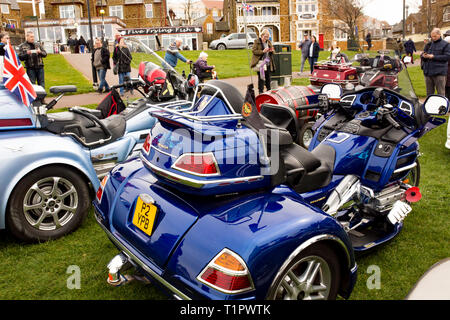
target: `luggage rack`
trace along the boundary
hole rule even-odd
[[[235,120],[239,121],[243,119],[242,115],[235,112],[233,108],[221,89],[216,86],[206,83],[202,83],[197,86],[191,106],[188,108],[180,110],[174,110],[173,107],[180,104],[180,101],[170,103],[169,105],[161,106],[153,105],[152,108],[159,111],[163,111],[172,115],[184,118],[195,121],[203,122],[226,121]],[[230,114],[224,115],[204,116],[194,115],[204,110],[210,103],[220,92],[227,108]],[[200,87],[207,87],[205,86],[215,89],[215,93],[211,97],[205,104],[201,109],[193,111],[197,101],[198,101],[197,96]],[[151,111],[151,114],[155,116],[154,111]]]

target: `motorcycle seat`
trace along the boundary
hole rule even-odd
[[[75,135],[80,140],[87,144],[92,144],[99,141],[104,140],[102,144],[107,144],[116,140],[124,135],[126,127],[126,119],[121,115],[113,115],[105,119],[98,120],[104,125],[111,135],[111,139],[108,139],[109,136],[96,122],[81,114],[73,112],[62,112],[60,113],[48,114],[48,123],[45,129],[50,132],[57,134],[64,134]],[[98,145],[93,145],[93,147],[97,147]]]
[[[286,181],[286,183],[299,193],[303,193],[315,190],[324,187],[330,183],[333,173],[335,158],[335,152],[334,148],[325,144],[321,144],[311,152],[296,144],[293,144],[281,150],[281,157],[284,162],[285,170],[288,175]],[[290,170],[292,172],[298,171],[294,175],[289,175]],[[295,170],[303,168],[305,170]]]

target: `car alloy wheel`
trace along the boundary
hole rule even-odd
[[[69,181],[60,177],[48,177],[38,181],[29,189],[24,198],[23,207],[23,211],[26,219],[30,224],[34,228],[45,231],[54,230],[60,228],[69,222],[73,217],[78,206],[78,194],[73,184]]]
[[[217,47],[217,50],[225,50],[226,48],[227,47],[223,44],[219,44]]]
[[[328,298],[330,292],[331,282],[331,273],[330,268],[325,260],[317,256],[309,256],[302,259],[295,264],[288,270],[278,286],[275,299],[286,300],[324,300]]]

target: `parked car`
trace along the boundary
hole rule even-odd
[[[241,49],[247,47],[247,43],[245,37],[245,33],[233,33],[225,37],[212,41],[209,46],[210,49],[218,50],[233,49]],[[250,49],[253,45],[254,41],[257,37],[256,33],[250,32],[252,33],[247,33],[248,42],[248,46]]]

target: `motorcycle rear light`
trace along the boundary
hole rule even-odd
[[[102,180],[98,189],[96,193],[96,197],[98,202],[101,203],[102,198],[104,189],[109,178],[109,175],[106,175]]]
[[[216,159],[212,153],[201,153],[195,154],[189,153],[191,154],[184,154],[179,157],[174,164],[173,168],[184,172],[196,175],[205,176],[211,176],[219,174],[219,170]]]
[[[150,133],[146,138],[144,143],[142,147],[143,152],[148,155],[150,150],[151,144],[150,142],[151,138]]]
[[[230,250],[225,248],[213,259],[199,275],[197,279],[201,282],[219,291],[231,294],[240,293],[254,289],[254,287],[248,270],[243,260],[235,253]]]

